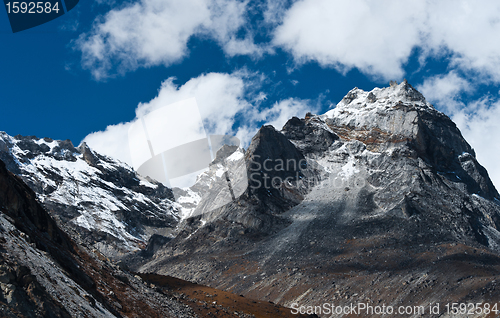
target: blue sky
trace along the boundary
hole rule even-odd
[[[500,98],[500,4],[496,1],[389,1],[275,0],[245,1],[223,0],[136,0],[124,2],[109,0],[81,0],[77,7],[63,16],[36,28],[12,34],[5,11],[0,9],[0,88],[1,104],[0,129],[12,135],[21,134],[72,140],[75,145],[85,139],[95,149],[127,161],[126,133],[129,125],[136,117],[163,105],[196,96],[208,132],[235,135],[247,143],[261,124],[270,123],[279,127],[291,116],[303,117],[307,111],[322,113],[335,105],[350,89],[357,87],[367,90],[388,85],[389,81],[406,79],[424,94],[429,101],[456,121],[466,138],[476,150],[480,162],[487,167],[496,184],[500,184],[500,170],[496,163],[500,150],[497,140],[500,135]]]

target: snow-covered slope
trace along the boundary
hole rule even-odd
[[[75,238],[95,248],[108,257],[117,258],[127,253],[143,248],[152,234],[169,235],[178,221],[178,206],[173,201],[172,191],[156,181],[146,179],[138,175],[126,164],[96,153],[83,144],[76,149],[69,140],[59,141],[47,138],[41,139],[34,137],[11,136],[0,131],[0,157],[6,164],[8,169],[19,176],[37,193],[38,199],[47,209],[63,228]]]
[[[188,188],[181,189],[175,188],[173,190],[176,195],[176,201],[181,207],[181,217],[184,219],[196,216],[203,215],[202,219],[207,218],[210,212],[227,204],[238,198],[246,189],[248,185],[246,170],[246,162],[244,156],[244,150],[236,146],[231,146],[225,145],[217,151],[215,160],[209,166],[209,168],[198,176],[194,185]]]

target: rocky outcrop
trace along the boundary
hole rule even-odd
[[[286,123],[281,132],[285,137],[298,147],[302,154],[319,154],[327,150],[332,145],[334,141],[340,139],[337,135],[331,131],[326,129],[322,129],[320,126],[316,125],[317,121],[315,120],[311,121],[315,116],[311,114],[304,119],[300,119],[295,116]]]
[[[84,249],[75,245],[67,235],[59,229],[56,223],[37,202],[35,193],[19,179],[6,170],[4,163],[0,161],[0,257],[1,261],[0,272],[0,312],[3,317],[119,317],[124,315],[141,316],[145,313],[149,316],[190,317],[196,316],[191,311],[173,300],[154,292],[146,287],[141,287],[143,281],[135,279],[128,273],[122,272],[104,259],[89,255]],[[129,277],[126,284],[112,275],[120,277]],[[144,297],[143,293],[150,293],[149,297]]]

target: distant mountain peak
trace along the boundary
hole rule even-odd
[[[171,235],[179,219],[178,211],[180,207],[175,203],[172,191],[158,182],[140,176],[127,165],[121,162],[93,151],[84,143],[75,148],[70,140],[55,140],[48,138],[38,138],[34,136],[10,136],[4,132],[0,132],[0,159],[5,162],[7,169],[17,175],[37,193],[38,199],[63,229],[86,244],[98,250],[105,255],[112,258],[119,258],[129,252],[144,248],[152,234]]]

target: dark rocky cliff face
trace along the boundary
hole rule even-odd
[[[250,183],[252,173],[261,172],[252,179],[262,181],[266,173],[277,182],[270,187],[249,187],[243,196],[221,208],[187,220],[180,225],[180,235],[167,243],[150,258],[134,266],[141,271],[168,274],[291,306],[295,303],[314,305],[334,301],[340,305],[363,301],[399,305],[427,305],[435,301],[491,301],[500,299],[496,283],[500,277],[500,198],[486,171],[477,161],[473,150],[450,119],[436,110],[407,81],[399,85],[367,92],[355,88],[332,110],[321,116],[308,114],[305,119],[292,118],[279,133],[270,127],[263,127],[253,140],[245,155]],[[280,159],[306,162],[307,168],[299,171],[273,168],[269,171],[254,171],[255,161],[263,166],[265,160],[275,163]]]
[[[0,298],[0,316],[8,317],[141,317],[145,315],[149,317],[196,317],[193,312],[176,301],[149,288],[139,279],[109,263],[101,254],[93,255],[89,254],[82,248],[78,246],[61,230],[49,215],[37,202],[35,193],[18,178],[6,170],[4,162],[0,161],[0,283],[1,287]]]

